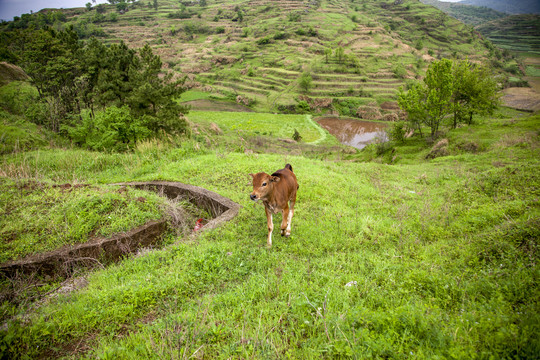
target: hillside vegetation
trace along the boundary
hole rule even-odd
[[[196,184],[225,195],[244,206],[236,218],[219,228],[199,235],[195,241],[181,241],[163,250],[129,258],[105,269],[93,271],[84,277],[87,286],[70,294],[54,296],[28,314],[26,305],[2,304],[3,319],[11,319],[2,330],[1,351],[8,356],[98,358],[283,358],[382,358],[532,358],[539,352],[538,243],[540,236],[539,117],[505,110],[476,124],[447,133],[446,151],[433,160],[425,160],[432,149],[423,139],[409,139],[402,145],[388,144],[395,150],[379,153],[375,144],[356,156],[336,149],[321,158],[310,149],[298,149],[296,155],[267,153],[262,140],[248,144],[230,134],[216,135],[202,122],[197,122],[199,135],[176,146],[158,142],[148,143],[134,153],[110,154],[73,149],[44,149],[1,156],[2,176],[23,183],[30,180],[66,182],[74,178],[89,184],[161,179]],[[300,185],[291,239],[275,237],[273,249],[265,248],[266,222],[263,208],[250,205],[248,172],[275,170],[292,163]],[[245,121],[239,130],[264,132],[274,120],[261,118],[249,125],[250,114],[236,114]],[[212,119],[225,130],[230,125],[229,120]],[[372,163],[353,162],[369,154],[373,154]],[[392,160],[396,165],[380,164]]]
[[[513,14],[540,14],[540,5],[537,1],[533,0],[518,0],[514,1],[498,0],[463,0],[462,3],[467,5],[471,5],[483,7],[488,7],[498,11]]]
[[[141,359],[313,359],[529,359],[540,353],[540,310],[538,252],[540,233],[540,115],[499,107],[497,91],[511,73],[519,82],[519,63],[467,26],[418,1],[207,1],[192,3],[158,0],[29,14],[0,25],[0,59],[21,66],[30,77],[18,76],[0,88],[0,260],[17,259],[112,234],[161,216],[178,223],[177,214],[168,214],[168,199],[112,184],[121,182],[167,180],[199,186],[225,196],[242,206],[234,218],[214,229],[195,230],[210,214],[191,205],[183,230],[168,233],[150,248],[106,262],[104,254],[84,259],[90,266],[72,265],[69,279],[53,272],[27,275],[21,272],[0,277],[0,358]],[[267,223],[264,209],[250,200],[250,173],[276,171],[291,163],[300,185],[289,239],[275,234],[272,248],[266,247]],[[316,114],[331,112],[377,120],[397,120],[387,127],[389,141],[377,140],[360,151],[341,144],[313,120]],[[186,104],[200,105],[202,109],[188,111]]]
[[[360,3],[345,1],[296,1],[260,2],[203,1],[196,3],[182,3],[170,0],[159,0],[157,8],[144,1],[135,2],[120,12],[112,5],[104,5],[87,10],[66,10],[61,16],[43,15],[38,25],[48,23],[57,29],[72,25],[81,39],[96,36],[108,43],[123,41],[130,47],[137,49],[149,44],[167,67],[182,76],[187,74],[186,86],[221,94],[259,110],[289,112],[304,98],[314,109],[325,111],[336,110],[342,114],[355,116],[359,106],[379,107],[383,103],[396,100],[397,90],[411,80],[423,76],[429,62],[434,58],[468,58],[474,61],[485,61],[491,54],[484,41],[469,27],[434,8],[415,1],[365,1]],[[36,21],[29,16],[3,26],[4,30],[27,26]]]
[[[501,48],[509,50],[523,52],[540,55],[540,15],[514,15],[489,22],[478,26],[477,29],[496,45]]]
[[[436,0],[421,0],[424,4],[433,6],[453,17],[463,22],[463,23],[475,26],[494,20],[509,16],[508,14],[503,12],[497,11],[493,9],[482,6],[466,5],[460,2],[454,3]]]

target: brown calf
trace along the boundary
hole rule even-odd
[[[267,218],[268,232],[267,246],[271,248],[272,242],[273,221],[272,214],[282,212],[281,235],[286,237],[290,236],[291,230],[291,221],[293,216],[296,199],[297,189],[299,188],[296,177],[290,164],[287,164],[284,169],[279,170],[270,175],[263,172],[255,174],[249,174],[253,179],[253,191],[250,196],[251,200],[256,201],[261,200],[264,205]]]

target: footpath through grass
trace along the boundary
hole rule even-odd
[[[73,177],[93,184],[132,180],[173,180],[200,186],[219,193],[243,205],[237,218],[217,229],[199,234],[197,239],[132,258],[88,275],[88,287],[66,295],[60,295],[23,317],[23,309],[3,305],[4,316],[17,315],[2,330],[1,350],[5,354],[32,357],[117,358],[338,358],[535,358],[540,351],[539,342],[538,240],[540,236],[540,177],[539,116],[512,121],[508,116],[494,121],[506,129],[501,137],[483,130],[486,124],[468,129],[485,146],[477,153],[463,151],[433,160],[404,165],[319,160],[300,156],[219,151],[188,141],[176,149],[148,145],[144,151],[124,155],[95,153],[78,150],[51,150],[3,156],[0,163],[5,177],[15,178],[21,174],[38,174],[44,180],[67,181]],[[285,239],[275,235],[273,248],[266,249],[264,209],[249,202],[250,182],[247,173],[280,169],[288,162],[292,164],[300,185],[291,238]]]

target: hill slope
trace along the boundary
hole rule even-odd
[[[56,21],[55,26],[73,25],[81,37],[100,36],[107,42],[124,41],[132,47],[139,48],[148,42],[172,70],[188,75],[188,86],[222,94],[254,105],[257,110],[289,111],[295,106],[300,95],[309,96],[312,102],[338,104],[340,109],[349,109],[352,116],[359,105],[377,106],[385,102],[395,100],[397,89],[411,79],[422,77],[430,59],[444,57],[467,57],[473,60],[485,60],[488,55],[484,42],[467,26],[432,7],[410,0],[399,3],[392,1],[365,2],[360,4],[348,1],[322,0],[301,1],[285,0],[270,2],[251,0],[237,2],[222,0],[183,4],[170,0],[160,0],[157,9],[143,2],[131,3],[126,11],[119,12],[113,5],[104,5],[89,11],[74,9],[66,11],[63,25]],[[303,73],[312,80],[306,86],[300,87],[300,79]]]
[[[513,14],[536,14],[540,13],[540,3],[536,0],[519,0],[515,1],[499,0],[464,0],[459,3],[466,5],[472,5],[477,6],[486,7],[502,12]]]
[[[486,36],[487,38],[500,47],[506,49],[540,54],[540,15],[514,15],[486,23],[477,27],[477,30]]]
[[[466,24],[476,26],[492,20],[494,20],[508,16],[508,14],[494,10],[490,8],[470,5],[465,5],[461,3],[452,3],[435,0],[421,0],[422,3],[433,6]]]

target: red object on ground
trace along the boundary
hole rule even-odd
[[[204,225],[203,224],[203,219],[201,218],[199,218],[196,223],[194,228],[193,231],[197,231],[201,229]]]

